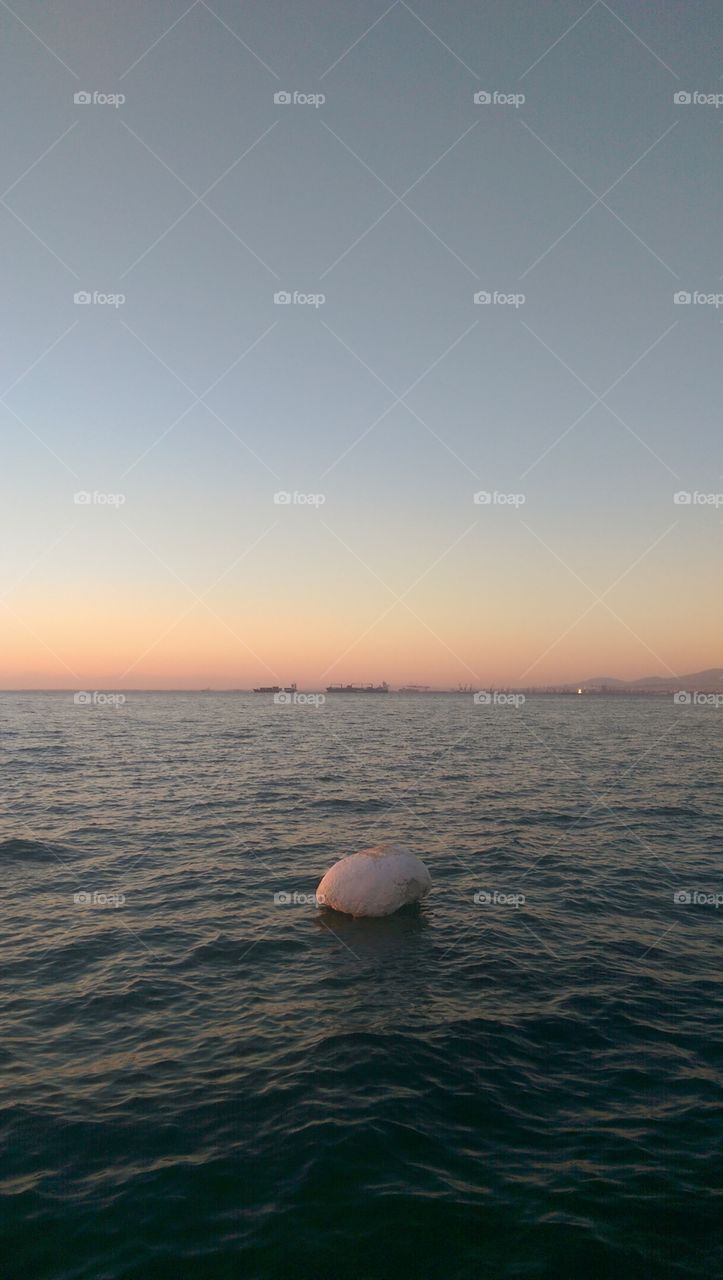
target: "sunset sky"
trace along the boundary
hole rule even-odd
[[[715,7],[672,4],[495,4],[346,0],[295,7],[280,1],[77,2],[72,26],[46,6],[19,0],[1,18],[5,48],[2,221],[6,312],[2,349],[2,540],[0,688],[120,688],[243,687],[296,680],[302,688],[343,680],[528,686],[596,676],[674,675],[723,664],[720,578],[723,483],[716,370],[723,309],[717,230],[719,108],[675,94],[715,94],[722,87],[709,37]],[[323,104],[274,102],[275,93],[325,95]],[[126,95],[123,104],[73,102],[76,94]],[[316,296],[318,304],[273,301],[279,291]],[[474,102],[474,94],[498,91],[525,102]]]

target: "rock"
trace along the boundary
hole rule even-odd
[[[316,893],[318,904],[357,917],[377,917],[389,915],[406,905],[416,902],[428,893],[431,887],[431,876],[426,867],[412,851],[400,845],[389,843],[368,848],[340,859],[326,873],[319,884]]]

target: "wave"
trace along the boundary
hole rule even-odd
[[[72,855],[72,851],[56,843],[21,837],[11,838],[0,840],[0,860],[16,860],[24,862],[56,862],[60,860],[65,860]]]

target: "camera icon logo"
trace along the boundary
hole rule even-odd
[[[673,898],[675,903],[680,904],[688,904],[692,902],[692,895],[690,891],[680,890],[674,892]]]
[[[87,305],[91,303],[92,299],[91,294],[87,291],[82,290],[74,293],[73,298],[74,304],[79,305]]]
[[[479,291],[474,293],[474,305],[490,305],[492,300],[491,294],[487,291]]]
[[[75,705],[90,705],[92,702],[92,695],[86,691],[79,691],[74,694],[73,701]]]
[[[690,93],[686,91],[679,91],[674,93],[674,104],[681,105],[686,105],[691,103],[692,99]]]
[[[673,499],[675,505],[690,505],[692,501],[692,495],[690,491],[679,491],[674,494]]]
[[[274,103],[278,105],[287,105],[291,103],[291,94],[287,91],[278,91],[274,93]]]
[[[486,105],[491,103],[491,94],[486,91],[478,91],[474,93],[473,101],[477,105]]]
[[[673,699],[674,705],[690,705],[692,701],[692,697],[691,692],[680,690],[674,693]]]
[[[79,91],[74,94],[73,100],[75,105],[87,105],[91,103],[91,94],[87,91]]]
[[[92,897],[90,893],[83,891],[74,893],[73,900],[76,905],[82,905],[86,906],[91,904],[92,900]]]
[[[290,292],[282,290],[274,293],[273,300],[276,305],[287,305],[291,304],[291,296]]]
[[[291,895],[287,892],[282,891],[274,893],[273,898],[275,904],[280,905],[288,905],[291,901]]]
[[[487,891],[477,891],[474,895],[474,902],[477,904],[490,904],[492,901],[492,894]]]
[[[279,691],[273,695],[273,702],[277,705],[291,705],[294,696],[291,693],[284,691]]]
[[[692,299],[691,293],[687,291],[682,290],[675,293],[673,299],[675,305],[688,305],[691,303]]]
[[[486,691],[479,691],[474,694],[473,701],[475,705],[490,705],[492,701],[492,696],[490,692]]]
[[[474,503],[477,505],[489,505],[491,502],[491,493],[487,491],[479,491],[474,494]]]
[[[89,505],[91,502],[91,494],[87,491],[78,491],[73,496],[74,505]]]
[[[273,500],[276,505],[289,505],[291,502],[291,493],[287,491],[279,491],[274,494]]]

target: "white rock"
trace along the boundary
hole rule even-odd
[[[342,858],[330,868],[319,883],[316,893],[319,904],[356,917],[377,917],[389,915],[405,905],[416,902],[428,893],[431,887],[431,877],[429,871],[416,855],[404,846],[393,844],[383,844],[366,849]]]

